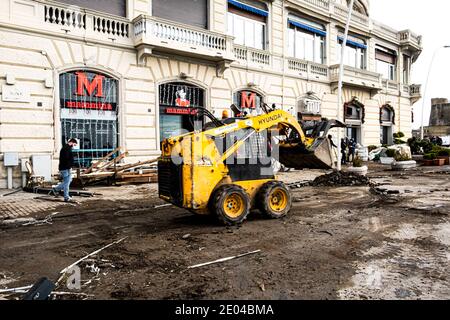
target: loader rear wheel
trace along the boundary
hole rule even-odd
[[[250,209],[250,199],[244,189],[236,185],[225,185],[220,187],[215,191],[211,200],[210,207],[220,221],[225,224],[228,225],[240,224],[246,219]]]
[[[260,211],[266,216],[273,219],[278,219],[284,217],[290,210],[292,205],[292,201],[291,194],[289,190],[284,183],[276,181],[272,181],[267,183],[263,185],[258,194],[257,199],[257,205]]]

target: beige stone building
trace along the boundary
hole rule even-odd
[[[420,98],[420,85],[410,84],[410,68],[421,53],[421,38],[409,30],[399,31],[371,19],[368,0],[356,1],[345,58],[344,93],[342,103],[337,103],[338,66],[344,25],[348,10],[346,0],[65,0],[59,2],[40,0],[0,0],[0,188],[6,185],[4,157],[16,152],[20,159],[36,155],[51,156],[52,172],[56,174],[59,149],[66,138],[75,137],[80,140],[80,150],[76,151],[77,165],[84,166],[118,146],[129,151],[129,161],[158,156],[160,139],[179,130],[192,128],[191,106],[205,106],[218,117],[234,103],[257,111],[260,103],[275,104],[304,120],[318,112],[328,118],[339,118],[348,124],[347,134],[365,145],[390,143],[394,132],[401,131],[410,137],[412,104]],[[14,187],[20,185],[20,165],[14,168]]]

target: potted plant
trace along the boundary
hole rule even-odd
[[[414,168],[417,166],[417,162],[413,160],[412,159],[409,155],[399,153],[394,156],[395,160],[391,165],[392,169],[395,170],[405,170]]]
[[[438,159],[444,159],[445,163],[443,164],[447,165],[450,165],[450,149],[446,149],[442,148],[438,153]]]
[[[384,157],[380,157],[380,160],[382,164],[391,165],[395,160],[394,155],[395,157],[396,151],[397,150],[391,149],[387,149],[385,153],[387,155]]]
[[[428,153],[424,155],[424,166],[433,166],[434,164],[434,160],[437,159],[437,154],[435,153]]]
[[[348,168],[347,171],[351,173],[364,176],[366,175],[368,171],[368,167],[364,165],[364,163],[359,155],[353,159],[353,166]]]

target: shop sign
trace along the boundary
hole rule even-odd
[[[30,92],[28,87],[21,85],[2,85],[2,101],[9,102],[30,102],[31,98],[30,97]]]
[[[198,111],[197,109],[187,108],[183,108],[169,107],[165,109],[165,113],[167,114],[186,115],[194,115],[198,113]]]
[[[107,77],[107,76],[87,71],[75,71],[61,75],[60,84],[61,108],[75,110],[79,109],[88,110],[111,111],[117,111],[117,80]]]

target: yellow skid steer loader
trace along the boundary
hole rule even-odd
[[[198,214],[215,214],[220,221],[227,225],[240,224],[245,220],[251,209],[258,209],[266,216],[272,218],[281,218],[290,211],[292,202],[290,190],[274,175],[274,158],[287,167],[296,169],[311,168],[333,168],[336,160],[333,156],[332,147],[328,138],[328,131],[334,127],[343,127],[342,122],[323,120],[308,124],[301,124],[287,111],[270,109],[266,104],[263,108],[265,114],[257,116],[247,116],[218,120],[205,108],[197,108],[197,117],[206,116],[212,120],[197,131],[165,139],[162,143],[162,154],[158,161],[158,174],[159,196],[170,203]]]

